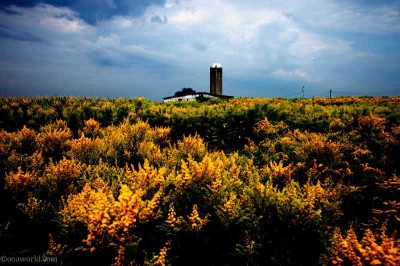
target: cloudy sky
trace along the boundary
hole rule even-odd
[[[209,66],[215,62],[221,63],[224,71],[223,92],[228,95],[258,97],[300,97],[303,85],[306,97],[319,96],[329,96],[330,88],[333,95],[400,95],[400,1],[338,0],[255,0],[251,1],[223,0],[25,0],[16,1],[1,0],[0,7],[0,96],[28,96],[51,95],[106,97],[146,97],[157,102],[185,87],[190,87],[198,91],[209,91]]]

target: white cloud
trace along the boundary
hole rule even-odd
[[[351,46],[348,42],[337,40],[327,37],[321,36],[317,34],[306,32],[301,32],[298,36],[297,40],[291,45],[288,51],[290,55],[296,58],[303,60],[307,59],[312,60],[319,56],[324,55],[330,55],[334,54],[338,55],[343,54],[351,54],[352,50]]]
[[[80,21],[71,19],[56,17],[47,17],[40,22],[43,26],[52,30],[59,31],[66,33],[77,33],[82,32],[85,28],[83,24]]]
[[[174,0],[166,0],[164,6],[164,7],[168,9],[174,7],[176,5],[176,1]]]
[[[78,14],[67,8],[57,7],[47,4],[39,4],[32,8],[25,8],[13,6],[6,8],[7,11],[18,14],[19,19],[15,19],[14,15],[8,15],[2,14],[2,19],[12,21],[18,23],[12,26],[31,30],[36,33],[41,30],[47,30],[64,33],[81,33],[88,29],[88,26],[80,19]]]
[[[196,10],[195,8],[191,9],[187,8],[189,9],[185,9],[177,11],[170,15],[168,21],[173,25],[189,27],[192,25],[200,23],[204,21],[205,15],[202,11]]]
[[[227,61],[233,64],[253,68],[264,68],[272,63],[295,61],[298,59],[310,61],[317,57],[327,53],[338,54],[352,53],[352,49],[350,43],[332,38],[327,38],[322,35],[313,33],[303,28],[301,24],[287,16],[285,6],[273,7],[266,5],[262,8],[257,6],[256,10],[250,3],[236,5],[226,1],[192,1],[188,0],[162,6],[154,6],[148,9],[143,16],[147,21],[156,15],[168,18],[168,24],[153,30],[149,37],[159,40],[165,37],[169,39],[171,46],[167,45],[168,52],[176,53],[183,52],[187,53],[185,60],[192,59],[192,61],[203,60],[205,49],[194,50],[191,44],[205,43],[207,48],[207,54],[220,56],[219,61]],[[148,30],[144,26],[143,31]],[[162,52],[163,47],[159,47]]]
[[[110,36],[102,37],[104,36],[99,36],[98,40],[96,42],[96,46],[98,47],[115,48],[119,48],[120,44],[120,38],[118,35],[112,34]]]
[[[307,80],[307,74],[306,72],[302,70],[296,69],[292,71],[288,71],[281,68],[274,70],[271,74],[276,77],[280,78],[289,79],[300,79]]]
[[[128,29],[132,27],[133,25],[132,20],[129,18],[119,16],[117,17],[112,18],[111,23],[116,29]]]
[[[310,27],[315,28],[340,31],[345,32],[375,34],[383,34],[400,33],[400,20],[399,11],[400,7],[399,2],[376,1],[371,4],[365,4],[358,1],[343,1],[321,0],[312,0],[308,1],[298,1],[291,7],[291,13],[300,21]]]

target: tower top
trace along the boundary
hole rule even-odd
[[[209,67],[216,68],[214,67],[221,68],[222,68],[222,65],[219,63],[211,63],[213,64]]]

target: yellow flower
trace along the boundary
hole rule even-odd
[[[193,205],[193,209],[192,212],[188,218],[191,223],[191,228],[196,231],[199,231],[208,221],[208,216],[207,214],[205,218],[201,218],[199,215],[198,210],[197,204]]]

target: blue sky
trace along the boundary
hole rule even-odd
[[[215,62],[222,63],[224,73],[223,94],[236,96],[267,97],[300,97],[303,85],[306,97],[319,96],[329,96],[330,88],[333,95],[400,95],[400,1],[286,0],[259,0],[249,1],[227,0],[151,0],[147,1],[133,0],[25,0],[15,1],[3,0],[0,4],[0,96],[31,96],[54,95],[104,97],[146,97],[157,102],[185,87],[190,87],[198,91],[209,91],[209,66]]]

